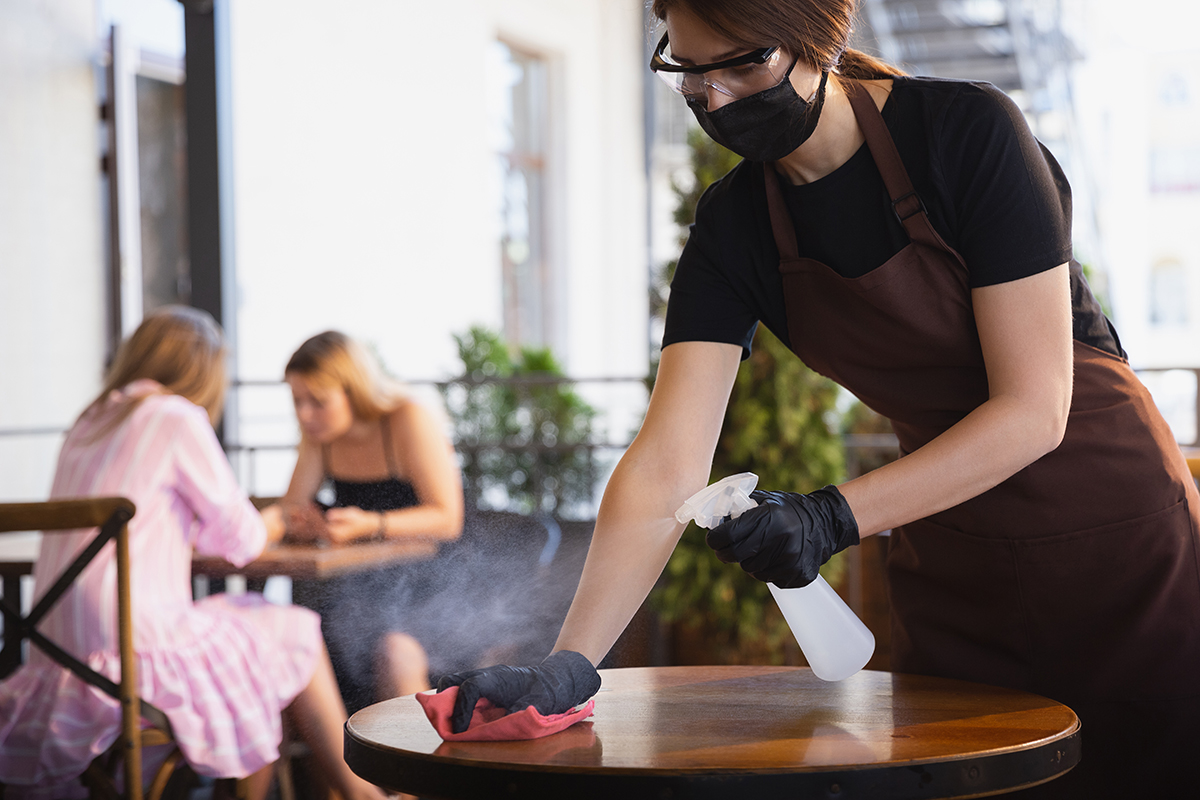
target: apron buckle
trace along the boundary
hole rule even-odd
[[[903,225],[907,219],[920,213],[927,214],[927,210],[922,200],[915,190],[912,190],[891,202],[892,210],[899,222]],[[909,212],[902,215],[897,205],[910,198],[916,199],[916,207]]]

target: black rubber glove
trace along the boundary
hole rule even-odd
[[[563,713],[593,696],[601,686],[600,676],[589,660],[579,652],[564,650],[553,653],[535,667],[517,667],[500,665],[446,675],[439,680],[437,688],[439,692],[453,686],[459,687],[451,722],[453,733],[460,733],[468,729],[477,700],[483,697],[513,713],[532,706],[543,715]]]
[[[706,541],[724,563],[738,562],[747,573],[759,580],[785,588],[804,587],[817,578],[820,567],[836,553],[860,542],[858,526],[846,501],[837,488],[831,485],[809,494],[774,491],[754,491],[749,496],[759,504],[735,519],[729,518],[707,532]]]

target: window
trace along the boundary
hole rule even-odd
[[[191,289],[187,226],[186,127],[183,65],[180,58],[155,54],[135,46],[115,24],[111,29],[102,102],[105,150],[103,163],[108,237],[109,309],[109,348],[110,356],[121,339],[133,332],[145,314],[167,303],[189,303]]]
[[[1188,324],[1187,285],[1187,277],[1185,265],[1177,259],[1168,258],[1157,262],[1151,267],[1150,284],[1150,323],[1155,326],[1184,326]]]
[[[1200,192],[1200,145],[1162,145],[1153,147],[1150,151],[1150,187],[1152,193],[1183,192]]]
[[[544,60],[518,50],[503,42],[495,42],[492,46],[490,71],[496,78],[496,99],[494,125],[500,192],[500,260],[502,276],[503,324],[506,340],[516,344],[542,346],[550,345],[552,282],[546,255],[546,214],[547,66]]]
[[[182,74],[176,81],[165,75],[149,75],[144,61],[136,80],[138,154],[143,314],[162,306],[175,303],[187,304],[190,300],[190,267],[188,254],[185,115]]]

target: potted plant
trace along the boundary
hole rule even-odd
[[[456,445],[461,456],[469,500],[479,507],[501,508],[537,516],[554,516],[591,502],[598,470],[589,445],[596,411],[563,379],[563,371],[547,348],[523,348],[512,354],[497,333],[477,326],[455,337],[464,373],[442,389],[454,426]]]

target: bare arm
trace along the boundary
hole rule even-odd
[[[268,537],[271,542],[279,541],[286,533],[302,539],[318,538],[323,531],[324,523],[311,505],[324,477],[320,445],[302,438],[298,448],[298,457],[288,489],[280,503],[265,507],[261,512],[268,531]]]
[[[581,580],[554,649],[579,651],[595,664],[603,658],[648,594],[663,569],[684,528],[673,516],[683,501],[707,484],[713,456],[742,349],[733,345],[702,342],[681,342],[664,348],[649,408],[640,431],[616,468],[606,488]]]
[[[389,539],[417,538],[447,541],[460,537],[463,523],[463,501],[461,477],[452,446],[432,414],[419,403],[409,400],[389,416],[394,452],[401,454],[419,503],[415,506],[382,512],[366,511],[351,507],[330,509],[326,514],[330,539],[336,543],[380,534]]]
[[[445,541],[456,539],[461,534],[463,522],[463,494],[460,471],[451,442],[447,439],[434,416],[418,402],[409,400],[391,416],[393,438],[398,452],[405,453],[409,478],[420,502],[417,506],[386,512],[386,536],[391,539],[412,536]]]
[[[322,462],[321,445],[303,437],[298,447],[298,456],[291,480],[282,502],[285,508],[311,504],[324,478],[324,466]]]
[[[280,541],[286,533],[286,524],[280,503],[274,503],[261,509],[260,513],[267,531],[267,543],[274,543]]]
[[[942,511],[987,491],[1058,446],[1064,433],[1072,394],[1073,353],[1068,267],[1064,264],[1051,270],[1007,283],[972,290],[972,298],[989,384],[989,399],[948,430],[910,455],[847,483],[840,487],[858,522],[861,536],[869,535]]]

